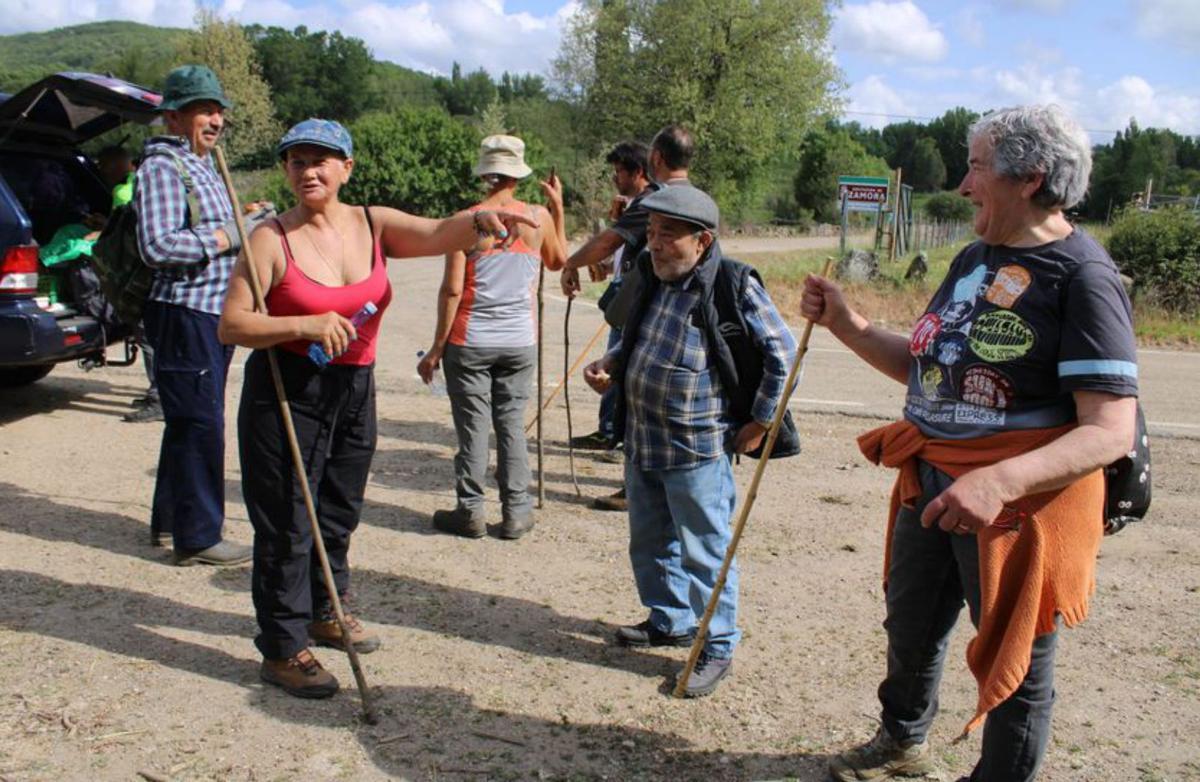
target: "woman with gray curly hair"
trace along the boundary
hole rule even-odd
[[[814,275],[807,279],[801,310],[877,369],[908,388],[903,418],[858,438],[867,458],[899,470],[887,520],[885,567],[887,671],[878,691],[882,724],[871,741],[830,758],[830,775],[835,780],[885,779],[933,770],[926,738],[938,707],[937,694],[950,634],[965,601],[978,634],[967,647],[967,663],[978,684],[978,701],[964,734],[983,724],[982,753],[968,778],[972,782],[1018,782],[1035,778],[1047,746],[1054,695],[1053,661],[1059,623],[1073,626],[1086,617],[1103,526],[1104,468],[1130,450],[1135,432],[1137,370],[1131,308],[1114,265],[1102,247],[1063,216],[1085,193],[1091,162],[1088,139],[1079,125],[1057,106],[1022,106],[987,114],[969,129],[969,170],[958,190],[975,204],[974,229],[980,238],[960,252],[909,337],[884,331],[850,308],[837,285]]]

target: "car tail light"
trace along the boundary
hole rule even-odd
[[[36,245],[16,245],[8,248],[0,260],[0,293],[19,294],[35,294],[38,286],[38,249]]]

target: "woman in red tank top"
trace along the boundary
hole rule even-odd
[[[251,235],[255,270],[242,257],[231,281],[219,327],[221,341],[255,349],[247,362],[238,420],[243,495],[255,533],[252,593],[260,631],[255,642],[263,656],[261,679],[299,697],[330,697],[339,686],[308,649],[309,642],[341,648],[344,642],[331,610],[313,544],[302,493],[296,481],[265,351],[278,345],[276,353],[329,560],[356,650],[364,654],[379,647],[379,639],[365,629],[348,607],[350,535],[357,525],[377,436],[373,368],[379,321],[392,296],[384,259],[440,254],[471,247],[483,236],[504,240],[532,221],[523,215],[493,210],[434,221],[384,207],[359,207],[341,203],[337,195],[354,169],[351,135],[337,122],[314,119],[299,123],[287,132],[276,148],[298,205]],[[254,271],[266,291],[267,314],[255,310],[249,275]],[[308,354],[315,343],[332,359],[320,367]],[[375,313],[357,325],[350,320],[370,302]]]

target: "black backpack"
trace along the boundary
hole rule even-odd
[[[1139,402],[1136,412],[1135,436],[1132,450],[1125,456],[1105,468],[1105,485],[1106,493],[1104,515],[1104,530],[1106,535],[1116,534],[1129,523],[1141,521],[1147,513],[1150,505],[1152,487],[1149,442],[1143,410]]]
[[[92,250],[92,262],[100,281],[103,292],[115,311],[118,319],[128,326],[135,326],[140,320],[154,280],[154,270],[145,264],[141,256],[137,235],[138,217],[134,205],[136,201],[114,208]],[[188,225],[197,225],[200,219],[200,207],[194,191],[194,183],[182,160],[166,152],[158,152],[146,157],[167,156],[173,161],[184,185],[188,210]]]
[[[755,395],[763,377],[763,355],[754,343],[739,306],[749,279],[752,275],[765,288],[761,276],[752,266],[726,258],[720,258],[720,267],[713,283],[713,304],[717,315],[716,332],[724,346],[716,346],[718,353],[716,362],[725,392],[729,397],[732,417],[740,423],[749,422]],[[785,410],[779,433],[769,458],[774,459],[795,456],[801,452],[801,439],[789,409]],[[759,446],[744,455],[756,459],[761,458],[767,440],[765,436]],[[730,362],[721,358],[722,347],[728,351]],[[728,374],[731,366],[735,374]]]

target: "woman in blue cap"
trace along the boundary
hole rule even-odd
[[[425,219],[390,208],[347,205],[337,197],[354,169],[352,139],[344,127],[333,120],[309,119],[289,129],[277,147],[288,182],[299,203],[250,237],[256,268],[251,270],[243,257],[233,275],[220,323],[221,341],[256,349],[247,362],[238,421],[243,496],[255,531],[252,592],[260,631],[255,642],[263,656],[261,679],[299,697],[320,698],[334,695],[339,685],[308,650],[309,643],[342,648],[343,640],[324,587],[300,488],[296,483],[265,350],[278,345],[278,359],[335,583],[344,605],[349,587],[348,551],[351,534],[357,525],[377,436],[373,368],[379,321],[392,296],[385,258],[427,256],[469,248],[483,236],[505,239],[521,224],[535,224],[525,216],[501,211],[481,211],[442,220]],[[380,644],[351,613],[345,614],[358,652],[373,652]],[[253,271],[263,285],[269,315],[255,311],[250,278]]]

